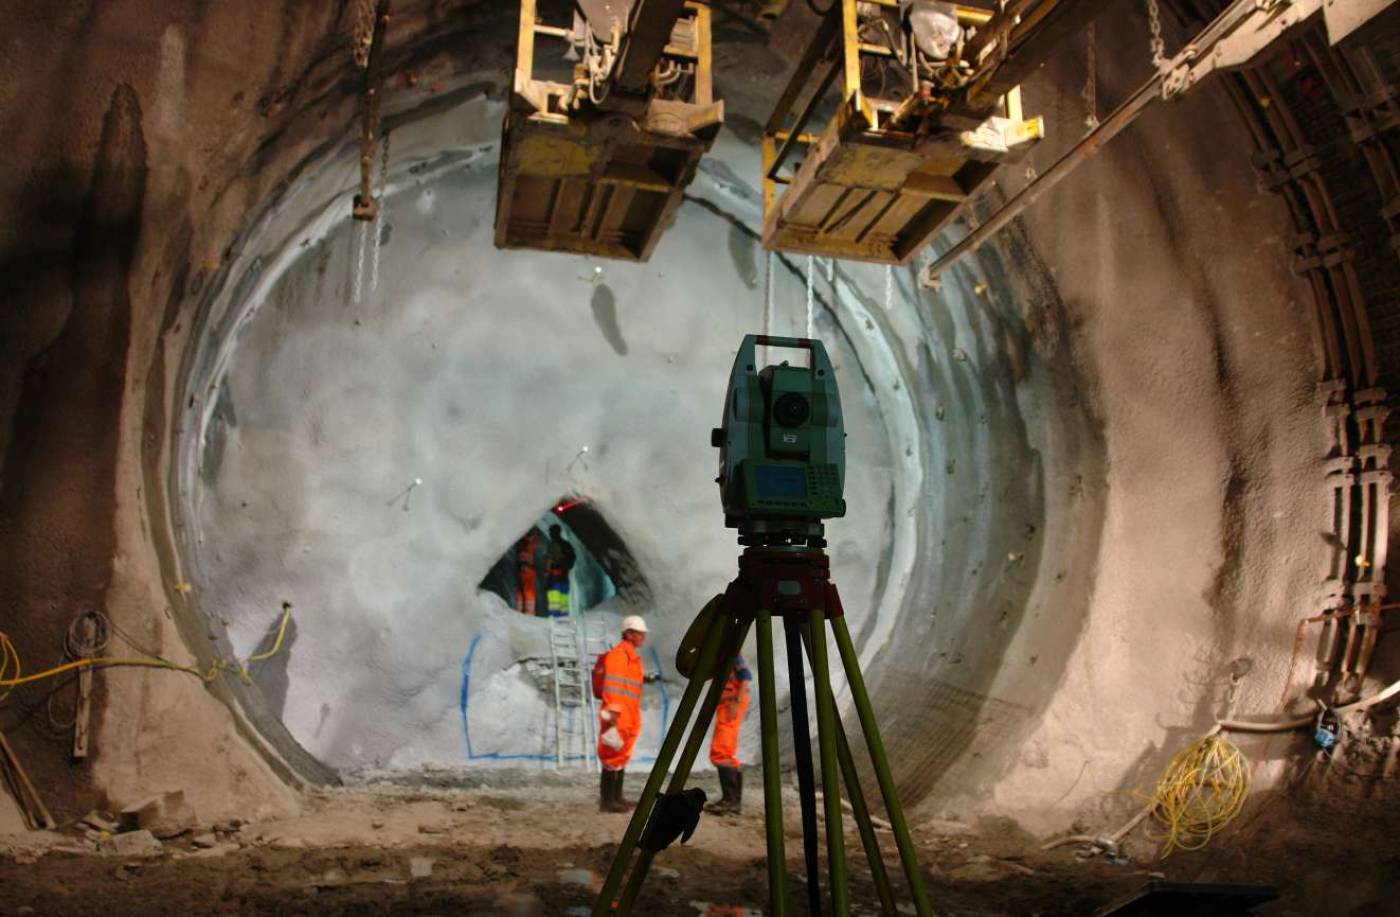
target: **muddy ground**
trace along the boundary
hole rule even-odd
[[[166,841],[150,856],[100,855],[75,826],[63,832],[0,840],[0,914],[124,915],[145,914],[465,914],[562,915],[585,914],[627,819],[595,812],[592,781],[554,778],[543,784],[454,787],[374,785],[318,792],[309,798],[303,816],[288,820],[198,827]],[[1042,853],[1040,843],[1005,821],[970,825],[938,820],[914,825],[921,859],[938,914],[959,917],[1087,915],[1155,878],[1282,884],[1284,899],[1260,912],[1270,915],[1352,914],[1361,917],[1390,914],[1384,869],[1373,894],[1337,910],[1344,898],[1320,899],[1298,866],[1309,863],[1344,883],[1343,865],[1329,866],[1328,845],[1298,849],[1298,858],[1258,855],[1230,847],[1161,862],[1112,862],[1102,857],[1082,858],[1071,848]],[[724,917],[760,913],[767,894],[761,804],[751,797],[749,810],[738,816],[706,816],[691,843],[662,852],[639,901],[638,915]],[[857,915],[879,912],[854,829],[848,831]],[[789,819],[787,845],[791,875],[801,874],[801,833],[794,817]],[[881,831],[891,869],[897,869],[892,837]],[[795,893],[794,914],[808,913]]]

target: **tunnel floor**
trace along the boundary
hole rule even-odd
[[[592,776],[552,776],[528,786],[501,773],[471,778],[471,787],[382,783],[313,793],[302,815],[292,819],[204,826],[166,840],[155,855],[138,858],[95,854],[78,838],[57,833],[0,841],[0,886],[6,890],[0,914],[147,915],[157,902],[163,912],[217,914],[499,914],[524,916],[586,914],[627,816],[597,814]],[[1080,856],[1066,848],[1050,851],[1007,819],[968,825],[946,820],[915,822],[914,833],[935,911],[943,917],[1066,917],[1092,914],[1154,880],[1278,885],[1281,900],[1258,911],[1262,915],[1331,913],[1315,889],[1297,885],[1295,864],[1306,861],[1341,888],[1394,881],[1345,856],[1324,812],[1305,834],[1280,834],[1269,829],[1267,807],[1259,812],[1252,826],[1271,842],[1176,857],[1167,862]],[[689,844],[660,854],[640,900],[638,912],[658,916],[740,917],[762,913],[767,887],[761,800],[751,799],[742,816],[706,816]],[[802,881],[800,828],[792,795],[785,805],[793,915],[809,913],[796,891]],[[880,913],[863,857],[852,855],[853,915]],[[1395,914],[1379,896],[1375,908],[1347,911],[1353,914]],[[889,868],[897,870],[891,835],[881,831]],[[847,850],[859,851],[859,840],[847,819]],[[1355,843],[1355,821],[1346,834]],[[440,781],[456,784],[461,774]]]

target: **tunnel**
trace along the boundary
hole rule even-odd
[[[159,899],[192,913],[586,913],[628,820],[596,810],[598,724],[588,674],[635,614],[646,621],[639,736],[624,778],[638,795],[688,690],[676,653],[698,613],[735,577],[740,546],[720,507],[710,432],[723,417],[730,367],[746,333],[821,340],[836,372],[845,437],[844,516],[825,521],[825,547],[888,760],[939,914],[1092,914],[1146,882],[1268,887],[1278,899],[1246,914],[1395,914],[1398,645],[1386,626],[1391,497],[1389,391],[1400,362],[1400,121],[1391,86],[1400,74],[1400,30],[1393,9],[1335,45],[1319,13],[1252,61],[1152,107],[975,250],[943,268],[943,255],[1030,190],[1152,74],[1154,27],[1175,54],[1228,4],[1208,0],[1105,4],[1022,81],[1024,108],[1043,116],[1045,140],[998,169],[947,229],[903,265],[765,248],[765,120],[828,3],[708,2],[724,122],[646,259],[497,246],[503,122],[518,93],[516,3],[395,0],[384,35],[374,222],[350,219],[363,156],[356,24],[374,4],[121,2],[21,4],[4,80],[7,308],[0,343],[0,665],[6,787],[0,802],[0,872],[17,913],[143,913]],[[673,870],[651,875],[639,914],[767,913],[758,688],[736,752],[749,776],[742,817],[706,816]],[[1191,832],[1160,817],[1165,780],[1184,751],[1220,739],[1238,764],[1238,810],[1223,824]],[[790,683],[781,652],[772,683],[782,721],[817,691]],[[838,672],[831,695],[846,732],[859,736],[856,689]],[[879,913],[867,873],[854,874],[855,913]],[[703,753],[690,779],[710,789],[718,774]],[[877,768],[862,760],[857,783],[879,799]],[[784,766],[787,816],[796,820],[796,774]],[[802,843],[788,830],[789,869],[802,872]],[[554,541],[568,545],[568,571],[551,573]],[[804,749],[784,730],[785,761]],[[540,3],[542,19],[575,5]]]

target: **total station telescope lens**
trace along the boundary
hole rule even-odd
[[[778,424],[790,428],[800,426],[806,422],[810,415],[810,404],[807,398],[800,394],[793,392],[788,392],[779,397],[773,405],[774,418]]]

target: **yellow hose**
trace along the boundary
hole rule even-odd
[[[1177,754],[1166,767],[1152,796],[1151,815],[1163,831],[1148,833],[1162,842],[1160,855],[1163,859],[1175,850],[1199,850],[1241,813],[1252,783],[1248,758],[1233,744],[1214,730]]]
[[[106,656],[77,659],[25,676],[21,674],[19,652],[7,634],[0,632],[0,700],[4,699],[11,689],[83,668],[142,667],[172,670],[194,675],[206,683],[211,682],[222,672],[235,672],[246,686],[252,684],[248,666],[276,655],[281,650],[292,611],[292,605],[284,601],[282,617],[273,646],[265,652],[251,656],[245,661],[217,659],[206,672],[192,666],[184,666],[151,657],[122,657]],[[11,663],[15,673],[10,674]]]
[[[11,686],[7,683],[12,679],[18,679],[22,674],[19,654],[8,636],[0,631],[0,703],[10,694]],[[13,666],[13,674],[10,673]]]

